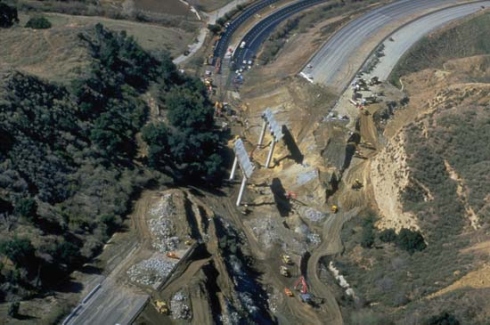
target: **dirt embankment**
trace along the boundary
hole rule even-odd
[[[386,147],[382,149],[372,162],[370,167],[371,176],[376,202],[378,206],[381,218],[377,224],[380,229],[393,228],[398,231],[402,228],[410,228],[419,229],[416,218],[412,213],[404,212],[400,198],[401,193],[409,183],[410,172],[407,163],[407,156],[404,147],[405,137],[403,133],[400,133],[391,140]],[[431,194],[428,193],[428,200]]]

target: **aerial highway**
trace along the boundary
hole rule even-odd
[[[336,90],[341,91],[348,85],[367,57],[369,53],[358,53],[370,38],[380,33],[383,28],[388,25],[392,26],[401,25],[400,21],[405,20],[409,17],[413,17],[413,20],[427,12],[462,3],[469,3],[459,0],[401,0],[385,6],[380,7],[369,12],[352,21],[335,33],[323,46],[306,65],[302,71],[302,75],[309,77],[311,81],[324,84],[330,86]],[[427,22],[426,30],[430,30],[440,26],[438,21],[431,20]],[[455,14],[454,19],[464,16]],[[372,51],[378,44],[372,44]]]
[[[235,52],[233,56],[235,63],[239,66],[244,61],[248,62],[253,59],[263,42],[273,31],[279,24],[295,14],[307,8],[325,1],[327,0],[302,0],[285,7],[266,17],[253,27],[241,40],[240,44],[244,44],[244,47],[240,46]]]
[[[421,37],[429,32],[426,26],[431,26],[431,30],[446,24],[451,21],[474,13],[481,9],[481,6],[487,7],[490,6],[490,0],[482,3],[467,4],[450,8],[432,13],[414,21],[390,35],[393,41],[385,40],[383,44],[385,46],[383,51],[385,56],[381,57],[380,61],[369,75],[378,77],[382,80],[386,80],[397,63],[404,53],[408,51]]]
[[[260,0],[243,10],[236,18],[229,22],[225,30],[222,34],[215,47],[213,55],[215,59],[219,58],[223,58],[226,52],[231,37],[241,24],[258,12],[263,9],[280,0]]]

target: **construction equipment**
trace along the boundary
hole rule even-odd
[[[206,87],[212,87],[213,85],[213,79],[208,77],[204,79],[204,83]]]
[[[286,287],[284,290],[285,294],[289,297],[293,297],[294,295],[294,294],[290,289]]]
[[[367,159],[367,157],[363,155],[360,151],[361,150],[356,150],[354,156],[354,157],[363,159]]]
[[[154,305],[158,313],[159,312],[161,314],[167,315],[169,314],[169,310],[166,303],[164,301],[156,300],[154,301]]]
[[[183,243],[188,246],[192,245],[192,241],[191,240],[187,240]]]
[[[292,265],[293,263],[293,262],[290,256],[288,255],[282,255],[282,259],[285,264],[288,265]]]
[[[300,293],[300,297],[302,301],[306,303],[310,303],[311,301],[311,296],[308,292],[308,287],[305,279],[304,276],[302,276],[295,282],[294,286],[294,290],[298,290]]]
[[[280,269],[280,273],[281,275],[286,277],[290,277],[290,273],[288,268],[284,266],[281,266]]]
[[[361,183],[358,179],[356,179],[353,184],[352,186],[352,190],[353,189],[357,190],[363,187],[362,181]]]
[[[332,205],[331,208],[331,212],[336,213],[338,212],[338,207],[336,205]]]
[[[173,252],[167,252],[166,256],[170,258],[176,259],[180,259],[180,257],[179,257]]]
[[[373,76],[369,81],[369,85],[375,85],[379,83],[379,78],[377,76]]]

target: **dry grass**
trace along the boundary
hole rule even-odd
[[[95,17],[73,16],[52,13],[44,15],[53,23],[52,29],[42,30],[35,30],[19,27],[8,29],[2,31],[2,45],[0,49],[0,69],[12,68],[39,76],[43,78],[64,82],[77,77],[89,63],[89,56],[87,51],[76,35],[100,22],[108,28],[117,31],[125,30],[130,35],[134,37],[142,47],[150,51],[156,52],[168,49],[175,56],[180,55],[193,40],[194,35],[175,28],[169,28],[156,25]],[[20,15],[20,27],[29,19],[27,15]]]
[[[205,12],[209,12],[214,11],[226,5],[232,1],[230,0],[187,0],[190,4],[194,5],[196,8]]]

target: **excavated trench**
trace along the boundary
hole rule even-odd
[[[215,216],[214,221],[216,232],[216,236],[219,242],[219,248],[222,252],[223,259],[227,270],[234,283],[234,288],[240,302],[240,306],[234,306],[238,309],[247,314],[246,318],[258,324],[274,324],[278,322],[273,318],[269,312],[268,296],[266,292],[259,282],[260,273],[253,269],[250,257],[243,254],[241,246],[245,243],[235,228],[230,224],[225,224],[222,218]]]

